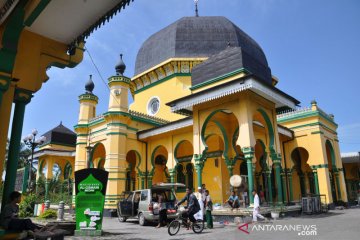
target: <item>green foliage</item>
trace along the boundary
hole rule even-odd
[[[56,204],[60,202],[60,201],[64,201],[65,204],[71,204],[72,199],[72,195],[73,185],[72,181],[68,179],[62,181],[57,178],[52,178],[54,179],[48,180],[47,186],[48,190],[48,200],[52,203]],[[45,200],[45,189],[46,185],[45,180],[43,176],[42,176],[38,179],[37,184],[37,193],[41,199]]]
[[[24,218],[25,217],[32,217],[34,212],[34,208],[35,204],[39,202],[38,196],[34,194],[30,194],[28,195],[24,195],[22,196],[22,200],[19,206],[19,216]]]
[[[39,218],[46,219],[57,218],[57,211],[52,209],[49,209],[45,211],[39,216]]]

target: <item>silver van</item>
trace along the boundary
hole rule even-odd
[[[118,202],[117,209],[118,218],[120,222],[124,222],[128,219],[138,219],[141,226],[145,225],[149,222],[157,222],[159,219],[159,211],[153,208],[154,204],[158,201],[158,196],[161,195],[166,202],[167,210],[167,215],[168,219],[175,219],[178,214],[177,210],[175,209],[175,205],[177,201],[175,193],[172,189],[180,187],[184,188],[186,185],[179,183],[160,183],[155,185],[154,185],[149,189],[137,190],[130,192],[128,196],[123,200]]]

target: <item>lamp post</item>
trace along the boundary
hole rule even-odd
[[[28,190],[29,192],[32,191],[32,167],[34,151],[38,146],[43,144],[46,140],[46,138],[45,136],[41,136],[41,137],[36,139],[36,134],[37,136],[38,132],[36,129],[33,129],[31,133],[32,134],[30,134],[23,138],[23,142],[31,149],[31,158],[29,162],[28,160],[29,166],[29,171]]]

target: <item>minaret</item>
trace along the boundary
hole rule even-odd
[[[80,107],[79,118],[78,124],[84,124],[88,123],[88,121],[96,116],[96,106],[98,102],[98,97],[92,93],[93,90],[95,86],[92,80],[92,75],[90,75],[89,79],[85,85],[85,93],[79,96]]]
[[[108,83],[110,90],[110,95],[108,111],[117,111],[128,112],[128,93],[130,86],[130,78],[124,76],[123,74],[126,68],[126,66],[123,61],[122,58],[122,54],[120,54],[120,59],[119,63],[115,66],[116,74],[116,75],[111,77],[108,79]]]

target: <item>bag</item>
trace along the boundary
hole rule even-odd
[[[201,210],[200,205],[196,197],[194,196],[196,195],[191,196],[193,197],[194,205],[192,212],[193,210],[193,212],[197,212]]]
[[[208,203],[207,201],[207,205],[206,210],[208,210],[212,211],[213,209],[213,205],[212,201],[209,201]]]

